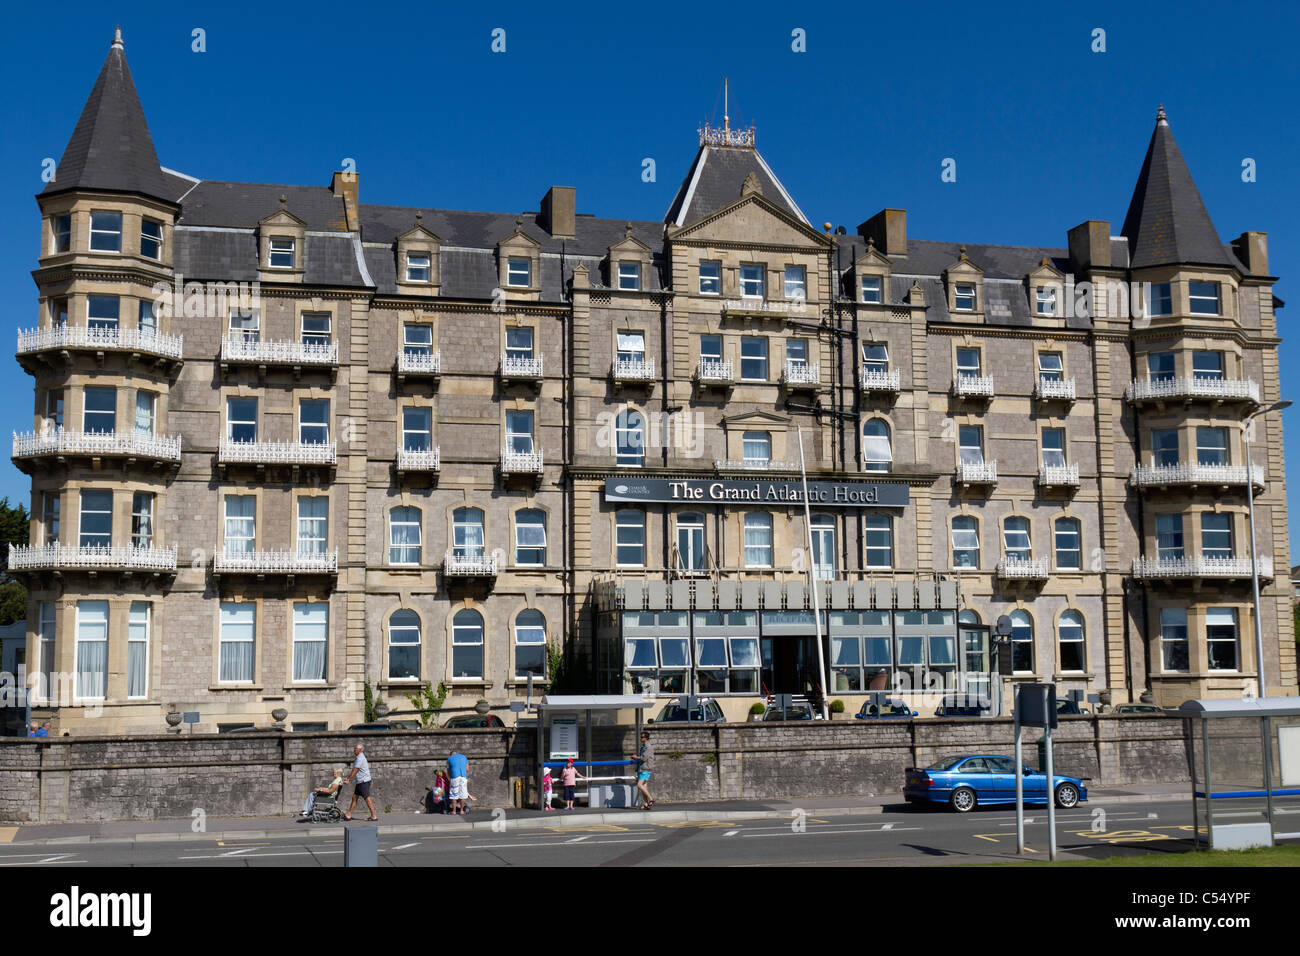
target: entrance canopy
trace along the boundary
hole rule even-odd
[[[538,710],[575,711],[591,711],[633,709],[643,710],[656,703],[639,695],[565,695],[561,696],[549,695],[543,697]]]

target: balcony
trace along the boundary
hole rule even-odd
[[[231,552],[219,548],[213,556],[213,575],[285,576],[291,578],[300,575],[315,575],[332,576],[338,573],[338,551],[310,552],[278,550]]]
[[[995,573],[999,579],[1013,581],[1046,581],[1049,576],[1048,558],[1031,559],[1007,557],[997,563]]]
[[[1240,402],[1255,405],[1260,404],[1259,386],[1254,380],[1201,377],[1196,376],[1188,378],[1174,378],[1155,380],[1136,380],[1131,383],[1126,396],[1130,402],[1137,404],[1146,403],[1161,404],[1172,401],[1183,401]]]
[[[63,359],[70,351],[81,350],[99,353],[116,352],[155,359],[178,365],[182,362],[183,336],[163,335],[146,330],[65,325],[18,331],[17,342],[17,359],[27,371],[32,372],[37,361],[52,364],[52,357],[45,353],[62,353]]]
[[[954,398],[984,400],[992,399],[994,395],[994,384],[992,376],[958,375],[954,380],[951,387],[951,394]]]
[[[1249,579],[1252,574],[1252,563],[1250,557],[1209,558],[1203,557],[1181,558],[1140,558],[1134,560],[1132,573],[1135,578],[1149,580]],[[1259,557],[1259,577],[1264,580],[1273,580],[1273,563],[1271,557]]]
[[[655,382],[655,364],[654,359],[617,358],[611,368],[610,377],[616,386],[653,386]]]
[[[1040,487],[1049,488],[1077,488],[1080,484],[1079,464],[1071,465],[1045,465],[1040,468],[1038,483]]]
[[[411,351],[403,349],[398,353],[396,371],[399,383],[408,379],[415,380],[428,380],[436,383],[440,378],[440,351],[423,352]]]
[[[1076,387],[1074,379],[1053,379],[1040,376],[1035,387],[1034,397],[1037,402],[1044,403],[1058,401],[1072,404],[1076,399]]]
[[[513,355],[502,353],[500,362],[499,374],[502,381],[539,382],[543,376],[543,361],[540,355],[533,357]]]
[[[962,487],[977,486],[992,486],[997,484],[997,461],[987,462],[960,462],[958,466],[957,478]]]
[[[701,359],[697,368],[695,378],[698,385],[703,388],[714,388],[729,389],[734,383],[733,362],[710,359]]]
[[[754,459],[730,460],[714,459],[715,470],[722,471],[797,471],[799,467],[797,462],[786,460]]]
[[[440,447],[435,447],[430,449],[414,450],[402,449],[398,451],[396,469],[397,473],[426,473],[437,474],[440,470]]]
[[[865,393],[898,393],[901,389],[901,379],[899,370],[888,371],[880,370],[864,366],[861,371],[860,390]]]
[[[233,364],[257,366],[264,370],[267,366],[279,366],[292,367],[296,375],[305,369],[336,371],[338,363],[338,343],[333,341],[327,345],[307,343],[296,341],[264,341],[239,335],[223,337],[220,359],[223,369]]]
[[[495,555],[480,552],[474,549],[467,549],[463,552],[447,551],[444,557],[443,576],[461,578],[495,578],[498,572],[498,563]]]
[[[797,388],[816,388],[820,383],[820,366],[801,362],[793,362],[787,361],[781,379],[782,386],[788,389]]]
[[[337,463],[337,443],[326,443],[276,442],[239,442],[225,439],[220,442],[218,453],[218,466],[223,471],[232,466],[254,466],[260,470],[270,467],[281,467],[296,470],[303,467],[333,469]]]
[[[503,476],[540,476],[543,472],[543,455],[541,451],[531,452],[523,452],[506,449],[502,451],[500,462],[500,471]]]
[[[112,571],[131,573],[174,574],[177,569],[177,549],[174,545],[169,548],[146,546],[83,546],[53,543],[33,546],[13,545],[9,553],[9,571],[52,571],[56,572],[77,571],[95,572]]]
[[[29,473],[34,463],[48,458],[60,464],[74,458],[100,459],[105,458],[122,458],[129,463],[141,458],[155,464],[178,466],[181,460],[181,437],[157,435],[145,432],[73,432],[59,429],[38,433],[13,433],[12,457],[18,469]]]
[[[1139,466],[1131,471],[1130,482],[1134,487],[1209,486],[1221,488],[1244,487],[1247,481],[1247,465],[1213,465],[1201,464],[1191,465],[1177,464],[1175,465]],[[1253,463],[1249,468],[1249,475],[1252,486],[1263,488],[1265,484],[1264,469]]]

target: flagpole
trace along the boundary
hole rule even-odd
[[[816,566],[816,555],[813,542],[808,489],[801,426],[797,426],[805,521],[810,559],[808,571],[813,604],[816,635],[819,677],[822,681],[822,719],[829,719],[827,695],[829,691],[829,682],[827,678],[823,648],[817,580],[815,572]]]

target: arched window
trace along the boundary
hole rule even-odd
[[[1028,518],[1013,516],[1005,518],[1003,528],[1005,558],[1008,562],[1017,563],[1026,563],[1030,561],[1032,556],[1032,550]]]
[[[705,530],[704,515],[688,511],[677,516],[677,565],[680,570],[703,570],[706,566]]]
[[[1011,612],[1010,616],[1012,624],[1011,640],[1013,673],[1032,673],[1034,669],[1034,639],[1032,619],[1026,611],[1018,609]]]
[[[1054,539],[1057,568],[1061,570],[1081,570],[1081,541],[1080,522],[1073,518],[1057,518],[1054,527]]]
[[[617,512],[615,520],[615,555],[616,565],[620,567],[644,567],[646,562],[646,533],[644,512],[632,509],[625,509]]]
[[[422,553],[421,542],[421,516],[420,509],[413,507],[395,507],[390,510],[390,565],[420,565]]]
[[[538,509],[520,509],[515,516],[515,565],[523,567],[540,567],[546,564],[546,529],[544,512]]]
[[[515,639],[515,676],[524,679],[530,674],[540,679],[544,679],[546,675],[547,645],[546,640],[546,622],[541,612],[534,609],[525,609],[517,615],[514,623]]]
[[[813,514],[811,521],[811,532],[813,559],[815,577],[828,579],[835,576],[836,563],[835,520],[833,516],[824,514]]]
[[[644,464],[645,446],[644,420],[638,412],[629,408],[619,413],[616,420],[617,464],[622,465],[639,467]]]
[[[458,612],[453,619],[453,641],[452,674],[453,678],[482,678],[484,674],[484,632],[483,619],[477,611],[470,609],[465,609]]]
[[[458,508],[453,513],[453,557],[460,559],[481,559],[485,556],[484,521],[483,510],[476,508]]]
[[[745,514],[744,520],[744,541],[745,567],[772,568],[773,550],[773,524],[771,514],[763,512]]]
[[[980,548],[977,519],[973,516],[959,515],[952,518],[952,536],[953,558],[952,565],[954,569],[977,569],[980,564]]]
[[[1058,626],[1058,633],[1060,650],[1059,663],[1061,672],[1084,672],[1086,663],[1084,619],[1078,611],[1068,610],[1061,615]]]
[[[892,466],[892,454],[889,426],[883,419],[873,418],[863,424],[863,470],[869,472],[889,472]]]
[[[421,641],[421,621],[415,611],[408,609],[400,609],[391,613],[388,623],[389,652],[388,676],[390,680],[420,680]]]

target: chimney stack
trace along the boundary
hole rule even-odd
[[[865,239],[873,241],[876,248],[886,255],[907,255],[906,211],[901,209],[886,209],[882,210],[870,219],[858,225],[858,232]]]
[[[541,203],[540,224],[554,237],[572,238],[576,236],[576,191],[574,187],[552,186],[543,198]]]
[[[1267,241],[1267,234],[1262,232],[1245,232],[1232,243],[1235,254],[1244,263],[1251,274],[1265,276],[1269,275]]]
[[[334,196],[343,198],[347,229],[353,232],[360,231],[359,206],[359,181],[358,174],[354,171],[348,172],[334,171],[330,190]]]
[[[1109,221],[1089,220],[1069,230],[1068,235],[1068,248],[1071,260],[1081,272],[1093,268],[1110,268],[1112,264],[1110,241],[1110,225]]]

